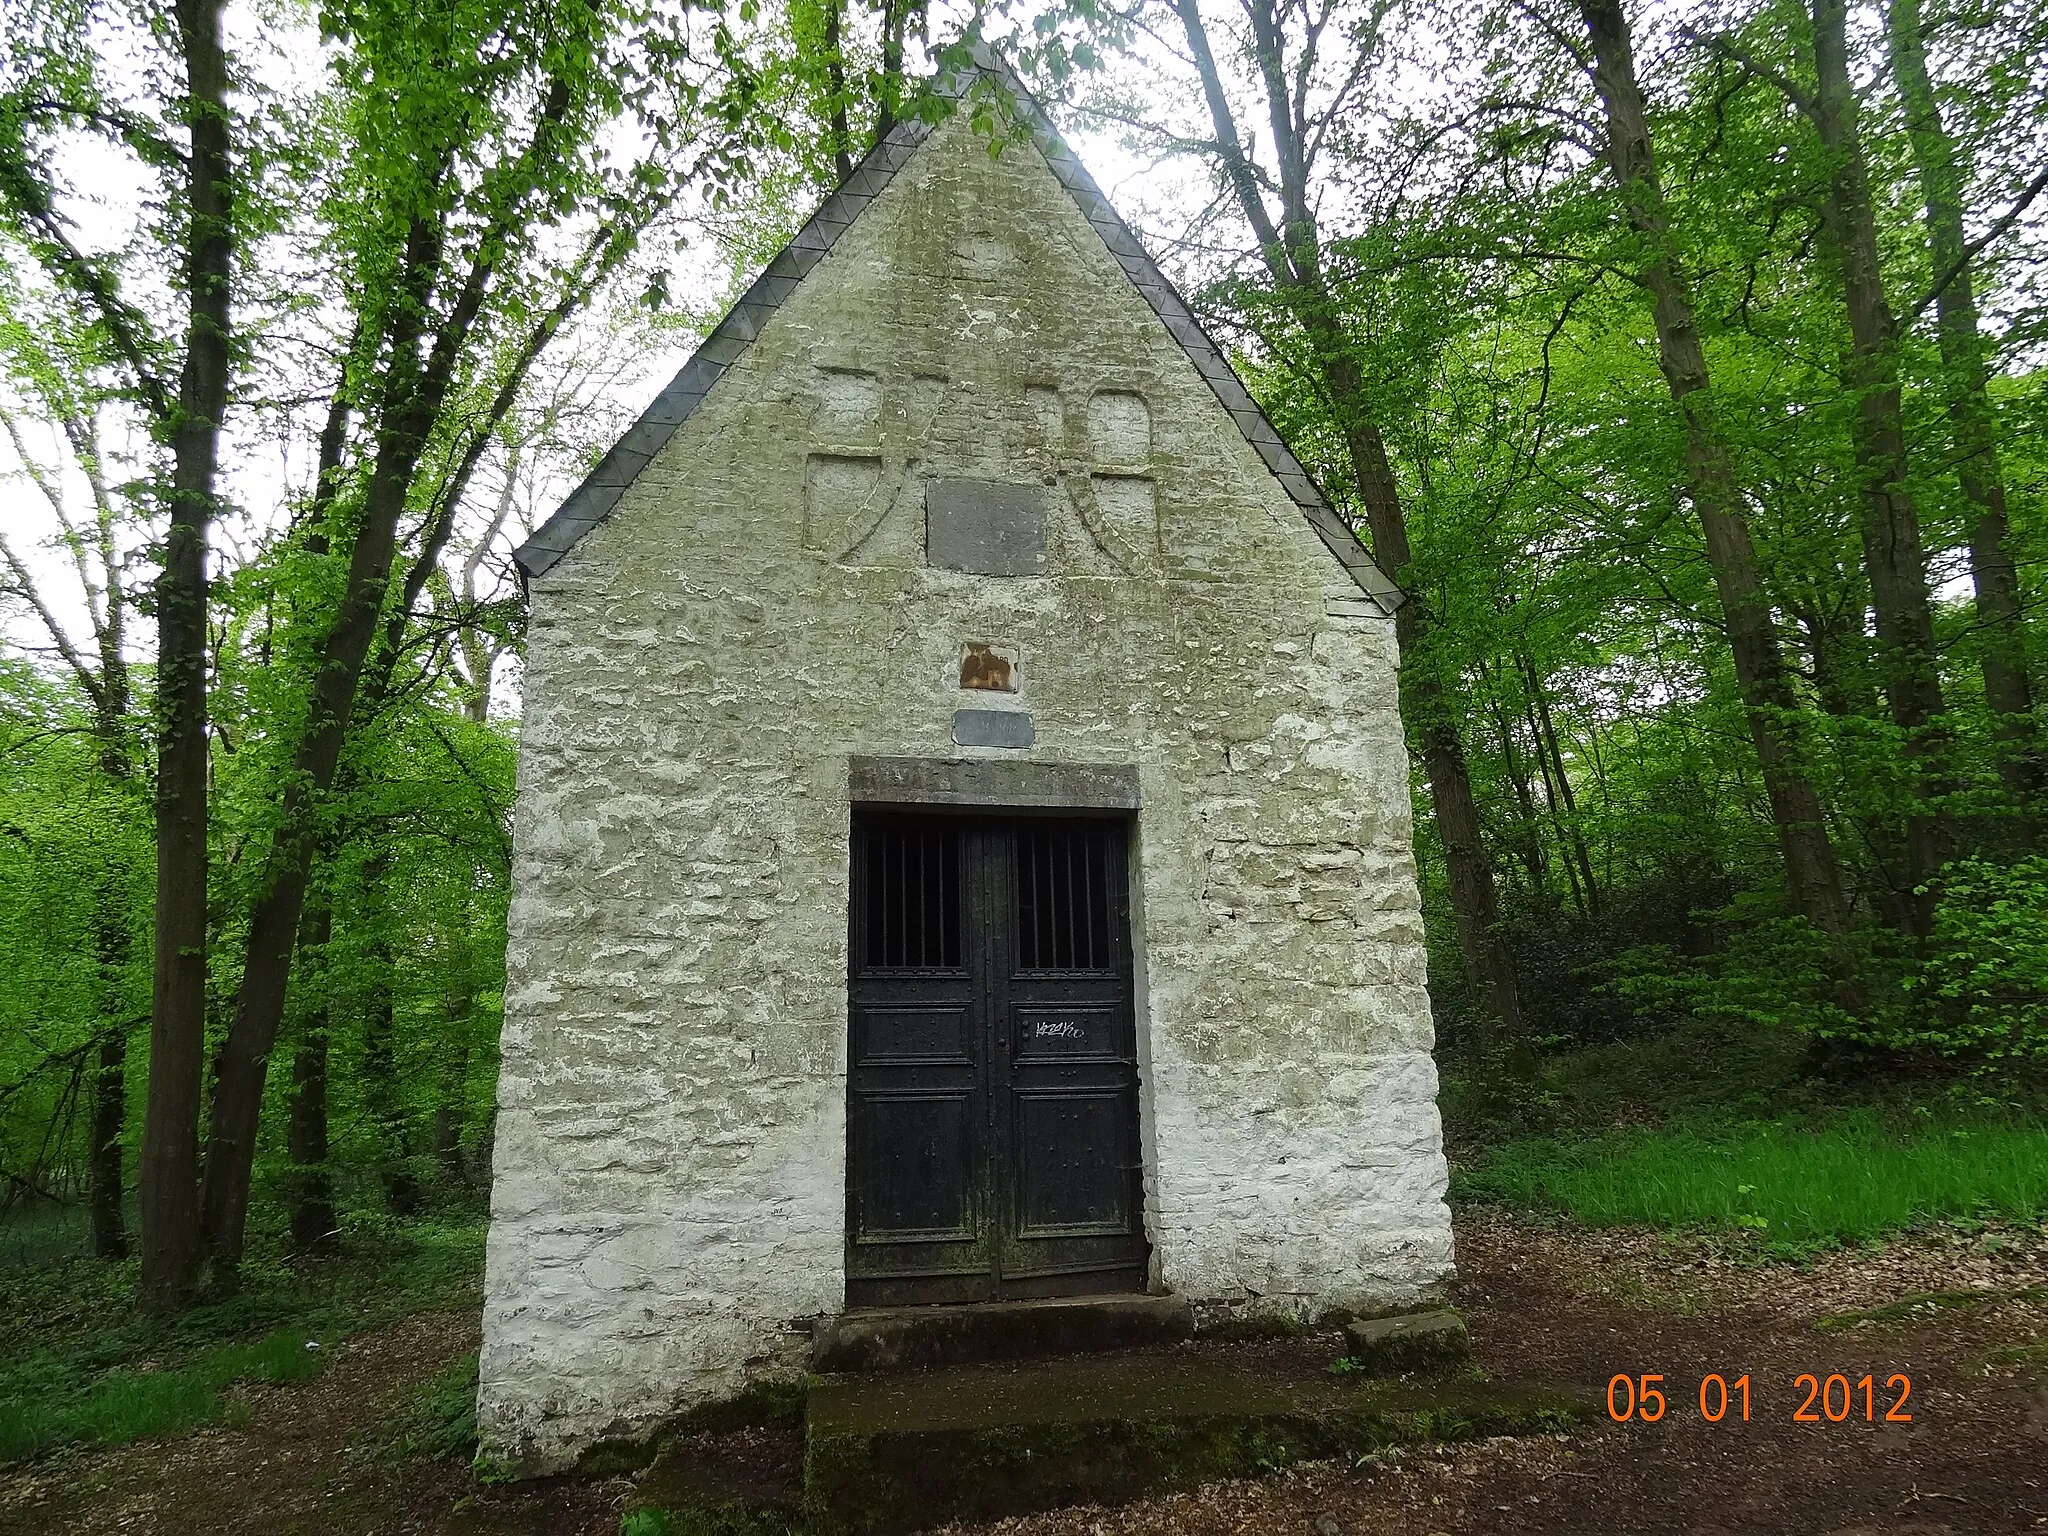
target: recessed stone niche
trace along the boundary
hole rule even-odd
[[[1092,460],[1100,465],[1139,466],[1149,462],[1151,451],[1151,421],[1149,409],[1141,396],[1128,391],[1104,390],[1092,395],[1088,407],[1088,434]]]
[[[815,440],[826,445],[868,444],[875,439],[879,430],[883,394],[878,376],[868,371],[828,367],[819,370],[812,430]]]
[[[1016,653],[1012,648],[985,642],[967,642],[963,645],[959,666],[959,687],[964,690],[1013,693],[1018,691],[1019,683]]]
[[[884,472],[880,457],[815,453],[807,458],[804,546],[809,549],[838,553],[858,531],[864,529]]]

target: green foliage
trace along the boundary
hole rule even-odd
[[[756,1505],[737,1500],[713,1500],[674,1509],[649,1507],[630,1510],[621,1519],[620,1536],[792,1536],[806,1527],[793,1510]]]
[[[1330,308],[1398,482],[1412,562],[1400,574],[1428,619],[1403,661],[1413,743],[1415,682],[1427,677],[1468,764],[1533,1046],[1556,1053],[1657,1034],[1677,1019],[1756,1024],[1880,1053],[2011,1063],[2038,1052],[2037,874],[2016,831],[2043,825],[2040,791],[2016,796],[2004,776],[2009,728],[1987,708],[1979,673],[1990,631],[1962,575],[1982,529],[1957,477],[1943,362],[1925,302],[1909,308],[1931,279],[1913,156],[1889,101],[1872,101],[1864,124],[1891,297],[1908,321],[1900,354],[1907,429],[1949,711],[1939,730],[1942,788],[1931,802],[1906,737],[1889,718],[1859,534],[1858,399],[1836,367],[1848,342],[1839,268],[1820,220],[1832,167],[1770,74],[1810,78],[1809,41],[1781,8],[1743,7],[1715,19],[1762,68],[1741,67],[1677,13],[1631,11],[1674,253],[1689,285],[1709,378],[1685,409],[1708,422],[1731,459],[1779,649],[1792,670],[1803,771],[1823,800],[1853,932],[1824,936],[1791,914],[1779,844],[1734,675],[1718,588],[1692,501],[1686,419],[1673,401],[1642,276],[1649,249],[1614,186],[1577,17],[1502,5],[1466,14],[1358,15],[1359,69],[1409,67],[1441,87],[1331,124],[1312,177]],[[1253,388],[1326,489],[1362,524],[1360,471],[1302,317],[1305,298],[1242,260],[1197,297],[1242,343]],[[2039,100],[2011,83],[2038,76],[2048,36],[2015,7],[1992,6],[1971,30],[1930,20],[1948,130],[1982,168],[1970,191],[1980,212],[2012,200],[2015,143],[2039,144]],[[1991,379],[2039,697],[2042,390],[2023,339],[2039,328],[2038,239],[2009,261],[1979,263],[1979,295],[2003,292],[2012,371]],[[1441,847],[1427,813],[1417,829],[1440,1045],[1455,1059],[1478,1041]],[[1906,936],[1913,901],[1904,850],[1915,817],[1952,816],[1964,860],[1944,874],[1934,937]],[[1214,156],[1206,114],[1154,100],[1157,142]],[[1891,89],[1880,41],[1863,36],[1856,69]],[[1284,32],[1257,45],[1309,59],[1305,39]],[[1251,138],[1263,106],[1241,108]]]
[[[1931,1022],[1910,1041],[1947,1054],[1969,1053],[1994,1061],[2048,1058],[2048,858],[2036,855],[2003,865],[1980,859],[1958,862],[1945,871],[1942,900],[1926,962],[1908,979],[1907,986],[1939,1002],[1919,1015]]]
[[[151,827],[142,789],[99,773],[86,700],[17,660],[0,654],[0,1096],[0,1234],[9,1217],[48,1219],[51,1201],[76,1199],[83,1193],[82,1141],[90,1119],[93,1048],[102,1029],[145,1033],[149,1006],[148,929],[152,868]]]
[[[454,1362],[414,1392],[393,1436],[393,1450],[398,1456],[469,1460],[476,1455],[478,1440],[476,1412],[479,1363],[475,1352]]]
[[[134,1267],[80,1259],[56,1265],[0,1271],[0,1464],[80,1442],[108,1444],[166,1434],[234,1415],[241,1384],[301,1382],[319,1373],[334,1348],[349,1335],[418,1310],[475,1306],[482,1256],[482,1226],[351,1219],[332,1257],[292,1262],[273,1238],[244,1270],[245,1288],[231,1300],[201,1306],[167,1320],[141,1316],[133,1308]],[[453,1454],[466,1433],[453,1406],[460,1388],[448,1377],[436,1381],[406,1431],[422,1454]],[[473,1401],[473,1357],[463,1364]]]
[[[2033,1224],[2048,1213],[2048,1125],[2038,1121],[1928,1116],[1903,1126],[1867,1110],[1809,1122],[1738,1123],[1715,1129],[1619,1129],[1590,1140],[1541,1138],[1498,1146],[1453,1179],[1454,1198],[1562,1215],[1595,1226],[1636,1225],[1745,1234],[1778,1252],[1875,1239],[1930,1222],[1999,1220]]]
[[[81,1393],[63,1394],[61,1372],[41,1381],[32,1369],[8,1372],[8,1397],[0,1402],[0,1462],[13,1461],[76,1441],[109,1444],[170,1433],[222,1418],[230,1409],[229,1389],[244,1381],[279,1383],[303,1381],[318,1373],[324,1363],[320,1341],[290,1327],[248,1345],[224,1346],[202,1353],[182,1367],[109,1371]]]

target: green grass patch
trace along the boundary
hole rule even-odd
[[[299,1329],[284,1329],[249,1344],[225,1346],[202,1352],[179,1368],[109,1371],[80,1390],[65,1391],[62,1368],[47,1372],[54,1394],[16,1394],[0,1403],[0,1462],[12,1461],[68,1443],[87,1441],[109,1444],[170,1433],[222,1418],[228,1389],[242,1381],[297,1382],[317,1374],[325,1359],[318,1342]],[[29,1378],[38,1373],[24,1369],[18,1375]]]
[[[1499,1144],[1453,1175],[1453,1199],[1561,1215],[1592,1226],[1640,1225],[1668,1229],[1707,1229],[1746,1234],[1772,1250],[1808,1249],[1870,1239],[1929,1223],[1996,1220],[2035,1225],[2048,1210],[2048,1127],[2033,1122],[1925,1123],[1900,1127],[1873,1111],[1853,1111],[1811,1123],[1761,1122],[1614,1130],[1586,1139],[1539,1137]]]
[[[477,1446],[476,1404],[479,1375],[479,1357],[473,1352],[457,1360],[414,1391],[392,1427],[391,1448],[399,1458],[473,1459]]]
[[[2023,1289],[2019,1290],[1979,1290],[1918,1293],[1880,1307],[1827,1315],[1817,1320],[1815,1326],[1820,1332],[1842,1332],[1868,1325],[1911,1320],[1946,1311],[1973,1311],[2016,1299],[2031,1303],[2048,1301],[2048,1289]]]
[[[166,1319],[144,1317],[132,1305],[136,1266],[83,1259],[45,1267],[0,1269],[0,1465],[80,1442],[113,1444],[234,1418],[238,1383],[289,1383],[317,1375],[336,1342],[420,1309],[474,1305],[481,1271],[483,1225],[365,1219],[348,1222],[335,1255],[293,1262],[278,1249],[257,1252],[245,1266],[240,1294]]]

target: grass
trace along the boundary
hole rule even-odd
[[[1612,1129],[1589,1137],[1545,1136],[1513,1140],[1486,1150],[1453,1177],[1453,1198],[1563,1215],[1592,1226],[1638,1225],[1754,1233],[1767,1247],[1798,1250],[1873,1239],[1932,1222],[2000,1220],[2033,1225],[2048,1214],[2048,1126],[2028,1120],[1956,1122],[1929,1115],[1903,1125],[1876,1110],[1858,1109],[1806,1120],[1694,1122],[1665,1127]]]
[[[2024,1288],[2016,1290],[1974,1290],[1915,1293],[1883,1306],[1827,1315],[1816,1320],[1815,1327],[1822,1333],[1843,1332],[1867,1326],[1919,1318],[1945,1311],[1976,1311],[2010,1300],[2038,1303],[2048,1300],[2048,1288]]]
[[[1931,1224],[1997,1221],[2033,1225],[2048,1217],[2048,1084],[2038,1072],[1973,1073],[1952,1064],[1902,1061],[1846,1079],[1813,1073],[1805,1039],[1793,1030],[1729,1021],[1691,1020],[1639,1037],[1550,1055],[1534,1080],[1447,1067],[1441,1100],[1453,1162],[1452,1199],[1574,1219],[1591,1226],[1635,1226],[1733,1235],[1756,1252],[1793,1253],[1864,1241]]]
[[[20,1390],[43,1373],[31,1368],[10,1372],[14,1393],[0,1405],[0,1462],[18,1460],[65,1444],[88,1440],[108,1444],[173,1432],[226,1417],[232,1407],[225,1395],[234,1384],[245,1381],[286,1382],[305,1380],[318,1373],[324,1361],[319,1344],[299,1329],[284,1329],[251,1343],[205,1350],[177,1368],[110,1371],[81,1389],[67,1391],[62,1366],[45,1374],[54,1390],[47,1395]]]
[[[389,1448],[402,1459],[414,1457],[472,1460],[477,1448],[476,1404],[479,1370],[479,1354],[472,1352],[454,1362],[412,1392],[393,1425]]]
[[[135,1266],[82,1259],[49,1266],[0,1270],[0,1465],[81,1442],[113,1444],[233,1418],[240,1408],[237,1384],[297,1382],[317,1374],[335,1344],[351,1334],[424,1308],[473,1304],[481,1268],[482,1223],[397,1222],[362,1217],[346,1222],[338,1252],[326,1258],[289,1263],[278,1249],[251,1257],[239,1295],[165,1319],[145,1318],[132,1307]]]

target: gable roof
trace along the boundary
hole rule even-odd
[[[738,361],[781,304],[825,257],[845,230],[879,197],[935,126],[910,119],[896,124],[771,262],[656,399],[550,518],[513,555],[518,568],[529,579],[547,571],[608,515],[641,470],[697,408],[719,378]],[[1219,402],[1324,543],[1365,594],[1390,615],[1408,595],[1383,572],[1294,455],[1182,299],[1008,66],[986,49],[976,48],[974,69],[939,81],[940,91],[964,98],[978,77],[997,83],[1053,173],[1126,275],[1209,385]]]

